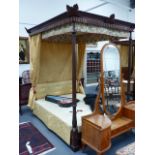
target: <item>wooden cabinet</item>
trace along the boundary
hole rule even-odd
[[[111,144],[111,121],[106,115],[98,114],[90,114],[92,115],[84,116],[82,119],[82,143],[87,145],[93,149],[100,155],[106,151],[106,150],[110,148]]]
[[[111,138],[113,138],[129,130],[133,127],[133,121],[130,119],[126,117],[122,116],[120,117],[119,117],[114,120],[112,120],[111,131]]]

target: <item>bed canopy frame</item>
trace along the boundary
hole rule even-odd
[[[115,41],[121,39],[128,39],[132,44],[132,35],[131,35],[134,30],[135,24],[116,19],[114,13],[109,17],[102,16],[80,11],[77,4],[72,7],[66,6],[67,11],[59,15],[40,24],[29,29],[26,29],[29,34],[30,50],[31,77],[32,87],[30,92],[29,101],[29,105],[33,110],[33,101],[44,96],[48,94],[59,94],[72,92],[73,106],[72,125],[70,145],[73,150],[79,149],[79,135],[77,127],[76,108],[76,92],[83,92],[82,86],[80,82],[82,68],[84,59],[85,49],[85,45],[88,43],[93,43],[99,41],[108,40]],[[59,72],[53,79],[51,72]],[[66,74],[65,73],[61,76],[59,76],[62,71],[64,66]],[[69,63],[66,64],[61,62],[63,58],[68,60],[63,60]],[[58,50],[52,56],[50,51]],[[60,54],[64,56],[61,59],[55,60],[60,57]],[[131,44],[129,46],[129,54],[131,51]],[[65,82],[70,79],[73,82]],[[48,56],[45,56],[47,50],[48,52]],[[58,84],[61,85],[60,88],[57,88]],[[64,75],[68,75],[65,80]],[[62,91],[57,91],[59,90],[65,89]],[[69,58],[65,57],[66,54]],[[51,66],[52,62],[54,67]],[[66,52],[68,48],[69,52]],[[57,70],[55,69],[57,66]],[[61,65],[60,67],[59,62]]]

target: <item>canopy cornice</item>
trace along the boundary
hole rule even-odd
[[[60,28],[65,25],[72,25],[73,23],[94,26],[102,28],[106,28],[108,29],[122,31],[127,32],[131,32],[134,30],[135,26],[135,24],[120,20],[116,19],[115,20],[115,15],[113,14],[109,17],[102,16],[94,14],[81,11],[79,11],[77,7],[75,7],[75,5],[72,7],[67,6],[67,11],[59,15],[44,22],[36,26],[29,29],[26,29],[29,34],[30,35],[34,35],[40,33],[44,33],[48,31],[52,31],[54,29]]]

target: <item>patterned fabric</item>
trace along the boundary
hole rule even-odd
[[[108,28],[95,26],[91,25],[88,25],[80,23],[76,23],[75,26],[76,33],[77,32],[82,32],[86,34],[81,36],[83,37],[80,37],[80,41],[82,39],[83,42],[89,41],[87,42],[93,42],[95,40],[103,40],[108,37],[106,36],[111,36],[121,38],[127,38],[129,37],[129,33],[124,31],[117,30]],[[63,41],[68,40],[71,38],[66,36],[68,35],[63,35],[70,32],[72,32],[72,25],[68,24],[61,27],[50,30],[42,33],[42,39],[44,39],[48,38],[52,36],[56,36],[53,39],[53,40],[58,41]],[[90,40],[87,33],[93,34],[93,35]],[[95,35],[96,34],[98,35]]]
[[[116,152],[116,155],[135,155],[135,143],[132,143],[120,149]]]
[[[100,34],[108,36],[119,37],[117,38],[121,37],[119,38],[125,38],[129,37],[129,33],[124,31],[117,30],[108,28],[95,26],[91,25],[82,24],[80,23],[76,23],[75,26],[76,31],[78,32],[91,33]],[[87,37],[87,35],[84,36]]]
[[[26,123],[21,123],[19,126],[19,154],[22,155],[29,155],[29,152],[26,146],[26,143],[29,142],[30,142],[30,146],[32,149],[33,155],[37,155],[41,153],[45,153],[46,151],[46,153],[53,150],[55,148],[54,145],[49,142],[37,129],[38,128],[35,128],[31,122],[24,122]]]
[[[23,72],[22,75],[23,83],[26,84],[31,83],[30,78],[30,72],[31,71],[27,70]]]

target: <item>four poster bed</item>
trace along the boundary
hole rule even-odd
[[[30,74],[31,78],[32,86],[29,97],[29,106],[33,111],[33,113],[43,121],[46,125],[46,126],[57,134],[74,150],[78,150],[80,146],[80,142],[81,138],[80,134],[81,128],[81,118],[84,116],[92,113],[89,106],[84,103],[83,99],[85,96],[83,87],[80,80],[82,73],[84,61],[84,57],[86,52],[85,48],[87,43],[91,43],[104,40],[117,40],[130,37],[131,41],[131,34],[134,29],[134,24],[127,22],[115,19],[114,15],[107,17],[97,15],[81,11],[78,10],[78,5],[74,5],[73,7],[67,6],[67,11],[32,28],[26,29],[29,34],[30,54],[30,60],[31,70]],[[45,100],[45,95],[61,95],[73,98],[72,99],[72,107],[67,108],[61,107],[55,104]],[[76,99],[80,100],[76,104]]]

